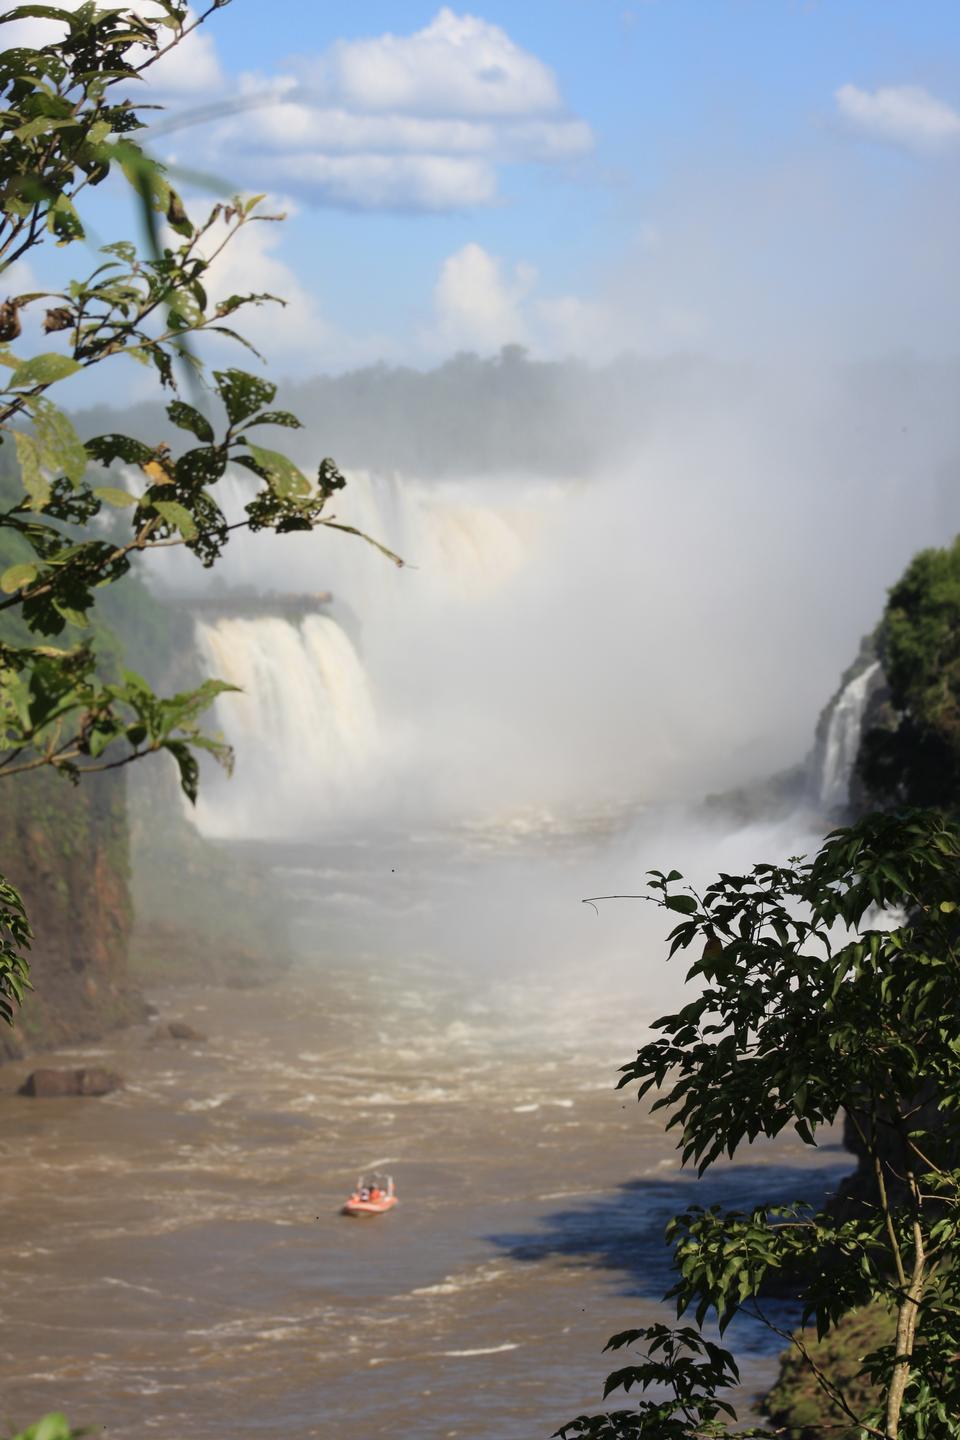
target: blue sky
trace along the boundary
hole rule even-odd
[[[474,0],[468,5],[358,0],[348,7],[307,0],[232,0],[156,81],[173,117],[245,95],[254,107],[212,123],[185,127],[156,139],[157,152],[248,189],[265,190],[292,214],[282,233],[264,226],[227,276],[293,297],[283,319],[257,321],[282,367],[337,369],[378,357],[427,364],[460,347],[488,351],[514,339],[543,354],[579,353],[598,360],[627,348],[643,351],[697,350],[733,356],[786,351],[828,359],[901,350],[951,352],[960,315],[953,275],[960,230],[960,5],[950,0]]]

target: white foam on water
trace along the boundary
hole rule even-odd
[[[204,1099],[185,1100],[183,1109],[193,1112],[200,1112],[218,1109],[232,1097],[230,1093],[224,1093]]]
[[[507,1273],[503,1268],[491,1265],[486,1265],[466,1274],[446,1276],[442,1282],[427,1286],[413,1289],[410,1295],[426,1296],[458,1294],[465,1290],[491,1283]]]
[[[492,1347],[481,1347],[469,1349],[451,1350],[438,1352],[442,1357],[459,1358],[464,1358],[502,1353],[520,1348],[519,1343],[508,1342]]]
[[[537,1195],[538,1201],[550,1201],[575,1198],[598,1195],[604,1192],[595,1188],[585,1189],[567,1190]]]
[[[101,1280],[103,1284],[110,1285],[128,1290],[135,1291],[156,1296],[161,1296],[163,1292],[153,1287],[137,1284],[125,1280],[121,1278],[106,1276]]]

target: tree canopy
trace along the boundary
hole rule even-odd
[[[889,687],[892,713],[888,721],[869,729],[863,738],[859,768],[868,792],[881,802],[944,806],[955,812],[960,805],[960,537],[950,547],[925,550],[916,555],[890,593],[878,635],[878,648]]]
[[[757,865],[746,875],[722,874],[700,895],[676,872],[650,872],[651,899],[680,918],[670,935],[670,954],[703,946],[687,976],[698,992],[682,1009],[655,1022],[659,1035],[623,1067],[621,1085],[638,1084],[640,1097],[660,1091],[654,1105],[678,1132],[682,1159],[704,1170],[752,1141],[792,1127],[807,1145],[841,1114],[853,1128],[873,1182],[870,1200],[854,1207],[758,1206],[749,1214],[692,1206],[667,1226],[678,1279],[666,1298],[695,1321],[675,1329],[661,1324],[616,1334],[607,1349],[645,1345],[645,1355],[609,1375],[605,1392],[666,1386],[668,1398],[646,1399],[637,1408],[581,1417],[556,1432],[567,1440],[678,1440],[724,1433],[736,1414],[722,1392],[738,1379],[734,1357],[704,1330],[712,1316],[721,1334],[736,1314],[750,1315],[793,1344],[852,1435],[915,1439],[954,1436],[960,1408],[960,1271],[955,1263],[960,1230],[960,930],[957,923],[960,828],[934,811],[875,814],[829,836],[813,860]],[[853,1309],[873,1300],[890,1309],[892,1341],[867,1354],[861,1367],[882,1400],[864,1406],[817,1366],[802,1337],[779,1331],[764,1310],[765,1288],[777,1276],[787,1278],[798,1293],[803,1317],[823,1336]]]

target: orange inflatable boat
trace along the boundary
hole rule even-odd
[[[360,1177],[354,1191],[343,1205],[341,1213],[348,1216],[382,1215],[395,1207],[398,1202],[392,1177],[388,1176],[374,1175],[368,1178]]]

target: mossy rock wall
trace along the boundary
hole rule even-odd
[[[878,1402],[878,1393],[860,1373],[864,1356],[892,1339],[895,1327],[893,1315],[879,1303],[852,1310],[819,1342],[814,1332],[801,1332],[808,1353],[818,1367],[840,1391],[855,1414],[865,1416]],[[784,1355],[777,1383],[765,1399],[764,1410],[786,1440],[850,1440],[857,1433],[842,1409],[827,1395],[797,1348],[793,1348]]]

